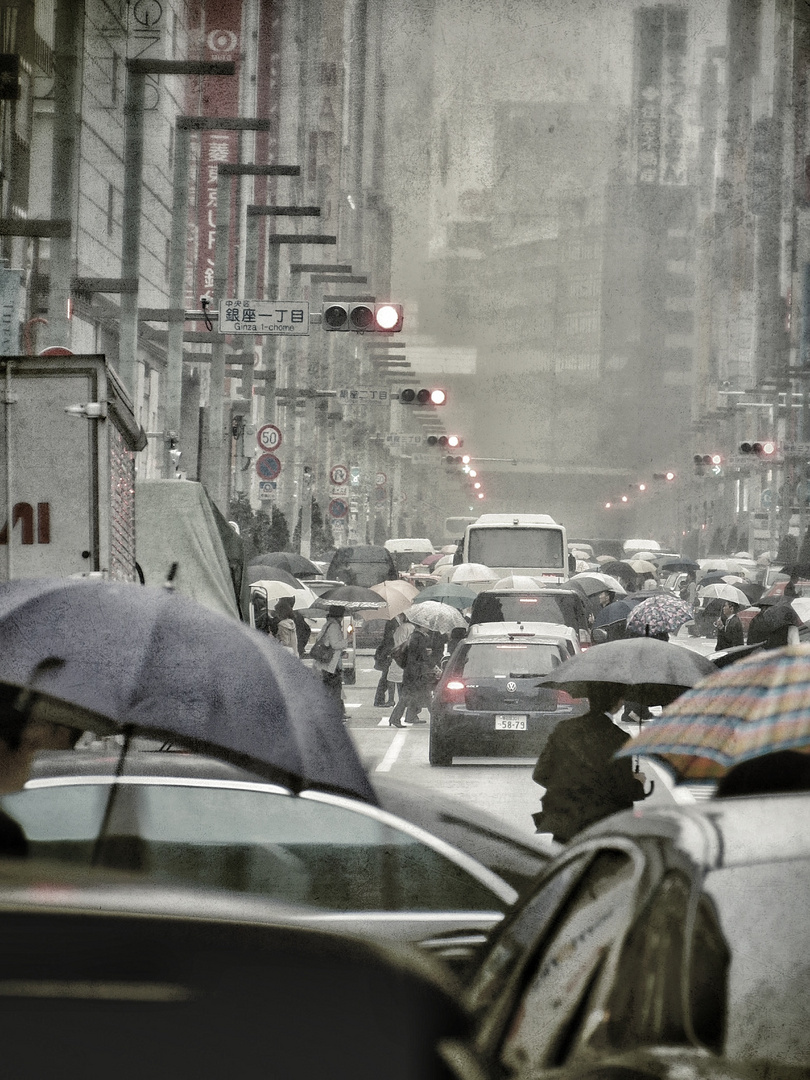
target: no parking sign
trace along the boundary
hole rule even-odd
[[[348,468],[344,465],[337,464],[339,465],[333,465],[330,471],[330,478],[333,484],[338,487],[342,487],[347,483],[349,475]]]
[[[279,476],[281,469],[281,462],[275,455],[267,453],[260,456],[256,463],[255,468],[258,475],[262,480],[270,481],[274,480]]]
[[[335,498],[330,501],[328,509],[330,516],[336,519],[344,518],[348,513],[348,506],[344,499]]]

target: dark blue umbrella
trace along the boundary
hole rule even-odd
[[[667,557],[657,562],[659,569],[666,572],[677,572],[681,571],[688,572],[696,572],[700,570],[700,564],[688,558],[680,558]]]
[[[649,598],[649,593],[645,596],[624,597],[605,606],[596,614],[593,624],[593,628],[605,627],[619,622],[626,621],[635,606],[643,600]]]
[[[377,801],[345,726],[338,705],[311,672],[273,639],[239,621],[222,616],[167,590],[92,579],[38,579],[16,581],[0,586],[0,683],[21,687],[82,712],[74,725],[100,732],[121,731],[172,741],[221,758],[297,787],[326,788]]]

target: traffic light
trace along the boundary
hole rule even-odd
[[[695,473],[701,476],[708,470],[711,475],[718,476],[722,475],[722,468],[723,460],[722,455],[717,453],[701,455],[699,454],[694,455]]]
[[[358,303],[330,301],[323,305],[322,314],[322,324],[327,331],[343,331],[393,333],[400,332],[403,326],[404,314],[402,305],[395,304],[362,302]]]
[[[411,388],[407,388],[400,391],[398,396],[400,401],[405,404],[432,405],[445,405],[447,398],[446,390],[438,388],[422,388],[418,390]]]
[[[654,473],[652,478],[659,480],[673,481],[676,477],[675,471],[668,470],[663,473]]]
[[[762,441],[745,441],[739,444],[739,449],[741,454],[749,454],[754,455],[760,458],[769,459],[775,457],[777,450],[776,444],[770,440]]]

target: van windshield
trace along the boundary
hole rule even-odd
[[[565,568],[564,557],[563,534],[560,529],[496,527],[470,528],[468,560],[491,567],[540,568]]]

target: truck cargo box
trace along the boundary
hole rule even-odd
[[[116,580],[137,580],[135,562],[135,453],[146,446],[146,435],[136,421],[127,391],[103,355],[0,356],[0,377],[3,401],[0,440],[0,536],[0,580],[99,573]]]

